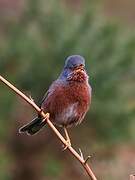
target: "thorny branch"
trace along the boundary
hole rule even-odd
[[[4,78],[0,75],[0,80],[12,90],[19,96],[32,106],[45,120],[49,126],[60,140],[66,147],[67,145],[67,148],[74,157],[81,163],[88,175],[91,180],[97,180],[97,179],[94,174],[87,162],[88,162],[88,161],[90,157],[89,155],[85,160],[82,153],[80,149],[80,156],[71,146],[70,147],[67,143],[65,139],[55,127],[51,122],[49,119],[49,113],[47,113],[45,114],[35,103],[31,98],[29,98],[23,93],[14,86]]]

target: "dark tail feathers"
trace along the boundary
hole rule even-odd
[[[29,135],[33,135],[39,131],[46,123],[47,122],[43,121],[44,120],[39,117],[37,117],[34,119],[29,123],[25,125],[19,129],[19,133],[25,133],[25,132]]]

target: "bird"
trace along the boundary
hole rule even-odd
[[[54,125],[62,127],[64,130],[66,138],[68,145],[71,145],[71,141],[68,133],[67,128],[80,124],[83,120],[86,114],[89,109],[91,103],[92,89],[89,83],[89,77],[86,71],[85,64],[85,58],[80,55],[72,55],[66,58],[64,67],[58,78],[51,84],[48,90],[40,103],[40,107],[45,113],[49,113],[49,118],[50,120]],[[29,123],[25,125],[19,129],[19,133],[26,133],[29,135],[33,135],[35,134],[45,126],[46,123],[39,113],[38,116],[35,118]]]

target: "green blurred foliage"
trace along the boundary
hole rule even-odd
[[[87,70],[90,77],[90,81],[93,91],[92,104],[89,112],[81,130],[86,130],[86,135],[85,139],[89,147],[89,141],[98,142],[96,146],[102,148],[100,142],[103,142],[104,146],[108,144],[120,142],[132,142],[135,138],[134,134],[135,128],[134,118],[135,116],[135,88],[134,79],[135,73],[134,69],[135,65],[135,33],[127,28],[108,20],[94,9],[92,0],[84,1],[82,7],[77,11],[73,8],[67,8],[64,3],[59,3],[54,0],[47,1],[41,0],[28,0],[22,13],[15,21],[12,17],[7,19],[0,17],[1,28],[0,35],[0,73],[24,92],[28,92],[34,99],[38,103],[48,88],[52,81],[57,78],[64,64],[65,58],[72,54],[79,54],[85,57],[86,61]],[[12,127],[10,117],[13,110],[13,105],[16,99],[13,93],[1,83],[0,86],[0,135],[1,147],[7,143],[8,130]],[[45,175],[51,179],[59,177],[63,167],[61,161],[54,157],[52,158],[49,157],[45,162]],[[6,150],[0,150],[0,170],[1,168],[0,179],[9,179],[8,166],[10,159],[9,155]]]
[[[45,175],[49,177],[51,177],[56,179],[56,177],[59,177],[61,173],[62,170],[63,172],[63,168],[61,164],[58,159],[55,159],[55,157],[51,158],[49,156],[49,159],[45,161],[45,168],[44,172],[45,170]]]
[[[52,0],[48,2],[45,1],[29,0],[25,9],[18,21],[3,22],[3,29],[8,29],[2,33],[5,42],[0,41],[0,72],[17,86],[24,91],[29,91],[37,102],[39,102],[50,84],[59,74],[63,66],[65,58],[69,55],[74,54],[80,54],[86,58],[87,70],[90,76],[90,81],[93,91],[93,95],[91,109],[87,117],[91,120],[85,124],[94,130],[95,138],[100,139],[117,141],[123,139],[131,139],[131,127],[133,123],[133,118],[135,114],[134,93],[135,87],[133,83],[135,59],[135,37],[134,33],[126,31],[119,25],[106,20],[103,16],[97,16],[94,12],[93,6],[88,5],[86,0],[85,6],[77,13],[73,9],[69,9],[61,3]],[[7,125],[10,121],[9,114],[12,103],[16,100],[12,93],[1,85],[0,88],[0,108],[1,127],[3,127],[3,121]],[[0,132],[4,133],[4,129]]]

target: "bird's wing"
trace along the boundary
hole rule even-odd
[[[58,84],[57,80],[53,82],[51,86],[50,86],[48,90],[45,94],[42,100],[40,101],[39,106],[41,108],[43,103],[47,100],[50,95],[57,89],[58,85]]]
[[[40,101],[39,106],[41,109],[42,104],[44,101],[48,96],[50,92],[49,89],[45,94],[41,101]]]
[[[42,105],[43,103],[49,95],[50,94],[50,90],[48,90],[45,94],[41,101],[39,103],[39,107],[42,108]],[[41,118],[41,116],[42,115],[38,114],[38,118]]]

